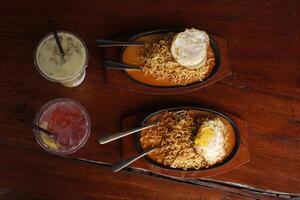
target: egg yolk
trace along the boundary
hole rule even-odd
[[[214,132],[212,128],[208,127],[204,127],[200,129],[194,141],[195,144],[201,146],[207,146],[209,142],[214,136]]]

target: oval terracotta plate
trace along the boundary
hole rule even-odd
[[[147,77],[145,80],[145,75],[142,71],[132,70],[119,70],[105,69],[105,80],[107,85],[120,89],[124,89],[129,91],[152,94],[177,94],[190,92],[210,85],[229,76],[231,73],[228,60],[228,41],[220,36],[210,35],[210,44],[215,56],[215,65],[207,77],[202,81],[198,81],[185,85],[172,85],[168,82],[159,82],[152,77]],[[119,62],[123,62],[126,64],[139,65],[140,60],[141,46],[137,47],[124,47],[126,48],[114,47],[105,48],[105,59]],[[130,40],[128,41],[137,40],[146,40],[155,37],[161,37],[170,32],[178,32],[183,30],[181,29],[161,29],[142,33],[129,37],[119,37],[114,40]],[[222,64],[220,63],[222,58]]]
[[[198,169],[199,170],[193,169],[187,170],[170,168],[170,167],[160,164],[153,160],[147,157],[138,160],[131,164],[130,166],[134,168],[139,168],[148,171],[169,176],[184,178],[199,178],[213,176],[224,173],[228,171],[236,168],[241,166],[249,161],[248,136],[247,125],[245,121],[239,117],[233,114],[220,112],[215,109],[210,108],[203,106],[199,106],[195,107],[180,107],[160,110],[151,114],[146,111],[140,112],[127,117],[123,121],[123,130],[129,130],[140,126],[145,123],[152,118],[167,111],[184,110],[194,110],[203,114],[207,114],[219,117],[227,122],[231,126],[234,133],[235,139],[235,144],[230,153],[225,159],[222,163],[216,164],[208,168]],[[142,150],[141,146],[139,142],[140,133],[136,135],[131,135],[123,138],[123,154],[122,158],[125,159],[137,154]]]

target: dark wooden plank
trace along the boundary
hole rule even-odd
[[[164,179],[160,178],[126,172],[123,172],[115,174],[106,167],[100,166],[93,164],[55,156],[42,152],[37,152],[23,148],[0,144],[0,153],[2,160],[0,164],[0,173],[1,177],[0,182],[1,187],[0,192],[0,199],[97,199],[151,199],[155,200],[172,199],[187,199],[191,200],[208,199],[256,199],[261,198],[272,199],[272,197],[244,192],[245,193],[235,194],[237,192],[223,191],[207,187],[203,187]]]
[[[176,1],[168,2],[124,1],[60,1],[59,3],[47,0],[43,1],[22,1],[10,0],[0,4],[0,44],[0,76],[0,140],[5,143],[42,151],[35,142],[32,132],[17,123],[11,118],[22,115],[32,118],[35,111],[46,102],[57,97],[68,97],[76,99],[86,107],[91,116],[93,125],[91,137],[86,146],[73,156],[105,162],[114,162],[121,158],[121,141],[101,146],[96,141],[99,135],[110,133],[121,130],[122,117],[146,108],[154,108],[160,105],[168,105],[184,103],[197,103],[209,105],[240,116],[248,122],[251,162],[240,168],[211,179],[232,182],[257,188],[294,193],[300,193],[300,152],[300,109],[299,49],[299,4],[298,0],[280,1],[241,1],[237,2],[227,1],[214,2]],[[104,52],[95,45],[96,38],[112,38],[129,33],[160,28],[168,26],[173,27],[177,26],[198,27],[228,39],[230,48],[229,57],[234,76],[201,90],[189,94],[168,96],[145,95],[126,92],[104,86],[104,74],[101,67]],[[81,86],[76,88],[66,88],[43,79],[36,71],[33,64],[33,50],[38,40],[48,32],[47,20],[53,17],[54,12],[58,27],[77,33],[86,41],[90,54],[87,78]]]

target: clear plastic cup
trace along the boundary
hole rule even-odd
[[[48,34],[40,40],[35,50],[34,55],[34,63],[38,71],[44,78],[53,82],[57,82],[67,87],[75,87],[79,85],[84,81],[86,72],[84,71],[88,65],[88,51],[86,46],[83,40],[77,35],[73,33],[66,31],[58,31],[58,35],[62,44],[65,54],[65,56],[61,56],[54,37],[53,33]]]
[[[79,149],[84,146],[89,137],[91,129],[91,124],[89,116],[85,108],[81,104],[74,100],[66,98],[59,98],[50,101],[40,108],[35,117],[34,123],[39,126],[53,133],[54,137],[48,135],[42,132],[35,129],[33,130],[37,141],[40,146],[47,151],[54,154],[63,155],[67,155],[73,153]]]

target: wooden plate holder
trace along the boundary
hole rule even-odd
[[[176,94],[185,93],[200,89],[208,86],[214,83],[231,75],[231,72],[228,61],[228,44],[227,40],[218,36],[211,35],[211,36],[217,44],[219,48],[221,57],[221,64],[220,68],[216,74],[208,80],[185,86],[181,87],[159,87],[149,86],[138,82],[132,79],[125,71],[121,70],[117,70],[105,69],[105,73],[106,85],[116,88],[134,92],[142,93],[155,94]],[[109,47],[105,49],[105,60],[112,60],[120,62],[120,56],[122,48],[118,47]],[[125,41],[131,37],[121,38]]]
[[[130,167],[134,168],[141,169],[163,175],[182,178],[200,178],[213,176],[221,174],[239,167],[243,165],[249,161],[249,159],[248,138],[247,124],[244,120],[234,115],[228,113],[224,113],[228,116],[235,122],[238,127],[240,131],[240,146],[235,156],[228,162],[220,167],[202,170],[196,171],[182,171],[162,168],[151,163],[144,158],[142,158],[131,164]],[[123,159],[131,157],[139,152],[136,142],[136,135],[131,135],[124,138],[122,143],[123,145]],[[127,130],[135,128],[141,125],[141,123],[145,118],[148,115],[144,113],[139,113],[128,117],[123,120],[123,130]]]

